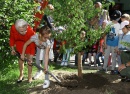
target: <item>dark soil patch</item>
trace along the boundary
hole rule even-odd
[[[79,79],[77,75],[76,74],[68,73],[62,72],[64,73],[57,73],[58,77],[61,81],[61,83],[58,83],[53,80],[52,79],[51,84],[49,88],[45,89],[42,88],[42,84],[39,85],[35,87],[28,89],[28,94],[130,94],[130,83],[121,82],[120,79],[118,82],[119,77],[118,75],[114,75],[98,73],[89,73],[83,74],[83,79]],[[116,82],[117,79],[117,83],[112,83],[115,82]]]
[[[104,87],[102,86],[107,85],[111,83],[108,81],[109,80],[103,77],[99,74],[90,73],[88,74],[83,74],[83,79],[79,79],[77,75],[70,75],[72,76],[65,75],[63,76],[64,80],[63,78],[62,81],[60,85],[63,87],[66,87],[68,89],[80,89],[87,88],[85,89],[97,88]]]

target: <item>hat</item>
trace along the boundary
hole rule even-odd
[[[121,30],[125,25],[129,25],[129,21],[125,21],[121,22]]]
[[[112,13],[111,20],[115,20],[118,21],[119,20],[121,16],[121,12],[118,10],[116,10]]]

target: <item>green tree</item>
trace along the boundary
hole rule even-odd
[[[54,18],[56,27],[57,26],[64,26],[64,25],[68,28],[62,33],[58,35],[57,35],[54,33],[55,38],[63,41],[66,40],[67,42],[66,44],[62,46],[62,51],[65,52],[65,49],[68,48],[73,48],[73,52],[71,53],[77,53],[81,54],[78,52],[82,51],[83,47],[89,46],[87,47],[89,47],[93,45],[97,40],[101,38],[102,34],[107,33],[109,28],[105,28],[107,29],[103,31],[102,28],[98,27],[100,28],[97,30],[91,29],[89,23],[90,19],[92,19],[95,15],[101,11],[102,10],[96,9],[94,7],[94,0],[52,0],[55,7],[55,9],[53,13],[52,14]],[[82,30],[83,30],[87,31],[86,36],[88,40],[84,41],[81,41],[80,34]],[[105,3],[104,1],[104,6],[108,7],[109,5],[109,3]],[[79,69],[82,69],[80,65]],[[79,62],[81,61],[80,59]],[[89,43],[88,41],[89,39]],[[78,56],[80,56],[79,54]]]
[[[86,45],[90,46],[99,39],[104,32],[103,32],[100,27],[98,30],[93,30],[95,29],[90,28],[89,23],[90,19],[94,17],[99,11],[100,10],[95,10],[94,5],[94,1],[92,0],[53,0],[53,1],[55,8],[54,12],[52,14],[54,18],[57,27],[58,26],[62,26],[66,25],[67,27],[66,31],[62,33],[57,36],[54,36],[58,39],[62,40],[66,40],[67,42],[67,44],[62,48],[66,48],[70,47],[74,48],[74,53],[81,51],[83,47],[87,46]],[[88,41],[85,42],[81,41],[80,36],[81,30],[84,29],[85,31],[89,31],[86,36],[91,39],[88,43]],[[56,35],[55,33],[54,35]]]

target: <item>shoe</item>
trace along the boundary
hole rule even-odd
[[[50,81],[49,80],[45,80],[43,84],[43,88],[45,89],[49,87],[50,85]]]
[[[125,82],[127,78],[126,77],[122,77],[121,82]]]
[[[122,78],[121,81],[122,82],[130,82],[130,78],[124,77],[126,78]]]
[[[102,69],[99,70],[99,72],[106,72],[106,70],[102,68]]]
[[[66,62],[61,62],[61,64],[59,65],[64,66],[64,63]]]
[[[111,70],[110,74],[113,75],[115,74],[114,70]]]
[[[97,67],[97,64],[94,64],[94,67]]]
[[[42,74],[42,70],[41,70],[37,72],[33,78],[33,80],[38,79]]]
[[[130,82],[130,78],[127,78],[125,82]]]
[[[17,83],[21,83],[24,79],[24,78],[23,76],[22,80],[19,80],[18,78]]]
[[[68,63],[66,62],[65,61],[64,66],[68,66]]]
[[[116,75],[120,73],[119,72],[118,70],[111,70],[110,74],[112,75]]]

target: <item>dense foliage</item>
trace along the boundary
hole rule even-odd
[[[10,55],[9,39],[9,30],[11,26],[16,20],[20,18],[24,19],[30,23],[32,25],[33,25],[32,23],[34,19],[33,20],[34,8],[36,5],[34,4],[34,0],[27,0],[29,1],[25,0],[1,0],[0,3],[0,61],[1,65],[0,67],[4,68],[5,69],[6,69],[5,66],[9,66],[14,62],[15,62],[13,58],[15,58],[15,57]]]
[[[101,29],[99,27],[99,30],[94,30],[89,27],[89,20],[99,11],[94,9],[94,4],[93,0],[50,0],[53,5],[54,5],[55,9],[53,13],[51,14],[53,17],[55,21],[55,25],[58,26],[62,26],[66,25],[67,27],[66,31],[57,36],[54,35],[55,38],[62,40],[66,40],[67,42],[67,43],[64,47],[63,45],[63,50],[64,50],[69,47],[74,48],[74,53],[81,51],[83,47],[84,47],[87,45],[91,45],[99,39],[102,33],[103,33]],[[2,68],[6,69],[5,66],[7,67],[11,66],[15,59],[12,59],[16,57],[10,55],[9,38],[9,31],[10,27],[17,19],[21,18],[26,20],[29,24],[33,26],[33,22],[34,20],[33,16],[34,12],[34,8],[35,8],[37,4],[34,3],[34,0],[1,0],[0,3],[0,44],[0,62],[2,66],[0,66]],[[84,31],[89,31],[86,36],[90,38],[91,39],[88,43],[88,41],[83,42],[83,40],[82,42],[79,35],[80,35],[82,29],[86,30]]]
[[[95,4],[94,0],[53,0],[55,8],[54,12],[52,14],[54,18],[57,27],[58,26],[66,26],[67,29],[62,33],[57,36],[55,36],[58,40],[62,40],[62,41],[66,40],[67,42],[65,46],[64,44],[62,51],[64,52],[66,48],[73,48],[73,53],[76,53],[82,50],[84,48],[82,47],[90,46],[96,42],[97,40],[101,38],[102,34],[108,31],[108,30],[103,31],[100,27],[98,30],[95,30],[91,28],[90,27],[89,21],[99,12],[102,10],[96,9],[95,10],[94,4]],[[80,35],[82,30],[85,30],[87,32],[86,37],[87,38],[85,42],[83,41],[81,41]],[[108,9],[109,3],[104,3],[105,7],[107,7]],[[87,39],[91,39],[89,41],[89,43]],[[54,35],[56,35],[55,33]]]

